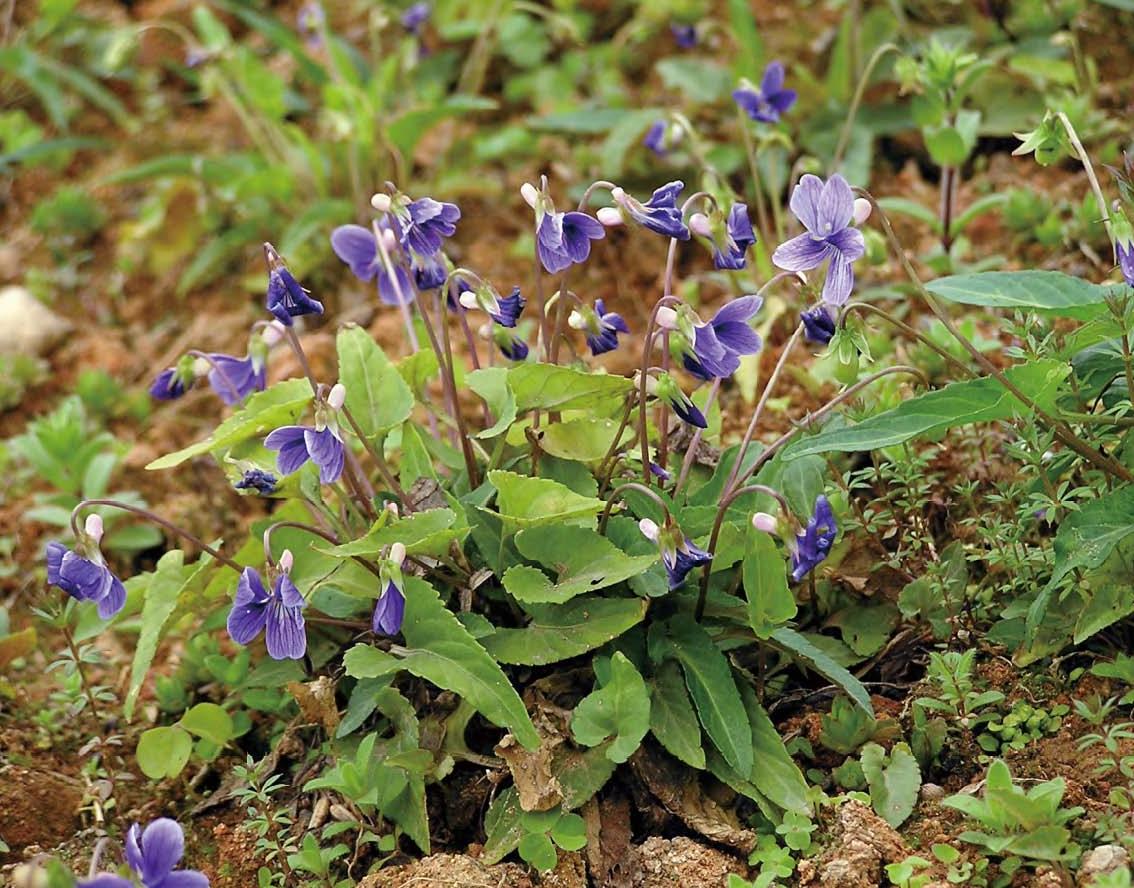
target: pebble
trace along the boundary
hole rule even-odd
[[[0,290],[0,354],[22,355],[37,357],[46,353],[72,329],[73,325],[37,300],[24,286],[7,286]]]
[[[1093,885],[1098,876],[1111,873],[1130,866],[1130,856],[1122,846],[1111,844],[1099,846],[1089,851],[1083,856],[1077,878],[1077,885],[1083,888]]]

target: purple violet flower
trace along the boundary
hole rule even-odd
[[[332,248],[338,258],[348,265],[351,271],[360,281],[369,282],[383,269],[373,231],[360,225],[348,224],[334,228],[330,237]]]
[[[682,360],[686,370],[704,381],[729,377],[739,368],[741,356],[758,353],[763,341],[748,323],[762,305],[763,299],[753,294],[733,300],[718,310],[710,322],[695,327],[692,346],[683,351]]]
[[[500,297],[487,284],[474,289],[469,289],[462,292],[459,297],[460,304],[467,309],[479,309],[485,312],[498,324],[504,327],[514,328],[526,304],[519,287],[514,287],[509,297]]]
[[[732,97],[744,112],[753,120],[769,123],[777,123],[782,114],[787,112],[795,102],[797,95],[794,90],[783,88],[785,78],[784,67],[780,61],[772,61],[766,68],[763,74],[760,86],[756,88],[746,82],[732,93]]]
[[[530,350],[525,341],[514,334],[508,328],[494,326],[492,330],[492,338],[502,354],[510,361],[519,362],[526,360]]]
[[[46,547],[47,580],[49,584],[55,586],[79,601],[96,601],[98,614],[104,620],[112,617],[120,611],[125,604],[126,592],[122,583],[108,568],[98,548],[98,540],[101,536],[101,521],[97,521],[98,532],[80,540],[79,549],[92,557],[87,558],[57,542],[49,542]],[[92,520],[88,518],[88,528],[92,527]]]
[[[558,273],[573,264],[584,262],[590,255],[591,241],[605,237],[605,230],[600,222],[583,212],[567,212],[548,212],[543,215],[537,231],[537,252],[544,267],[550,274]]]
[[[828,556],[835,540],[838,529],[830,504],[825,495],[820,494],[816,499],[813,513],[804,531],[797,534],[797,543],[796,550],[792,555],[792,579],[797,582],[818,565]]]
[[[778,246],[772,256],[773,263],[781,269],[798,272],[810,270],[828,262],[822,296],[824,303],[837,306],[845,303],[853,288],[854,278],[852,263],[865,254],[865,243],[862,233],[851,224],[854,216],[854,195],[849,185],[841,175],[835,174],[825,183],[816,176],[807,173],[794,188],[789,207],[806,228],[806,232]]]
[[[278,451],[277,466],[282,475],[289,475],[297,471],[310,459],[319,467],[321,484],[334,483],[342,474],[344,463],[344,446],[336,431],[329,427],[320,430],[315,428],[293,425],[276,429],[265,438],[264,444],[267,449]]]
[[[257,468],[252,468],[245,471],[241,479],[234,484],[236,490],[254,490],[263,497],[275,492],[278,482],[277,476]]]
[[[269,595],[258,572],[247,566],[241,575],[233,605],[227,620],[227,629],[233,641],[241,645],[248,645],[264,631],[268,654],[273,659],[301,659],[306,651],[305,623],[302,611],[306,603],[286,570],[280,570]],[[281,566],[290,563],[290,553],[285,551],[281,559]]]
[[[714,241],[714,264],[717,269],[728,270],[739,270],[745,267],[747,250],[757,242],[749,217],[747,205],[739,202],[733,204],[729,211],[727,219],[725,242],[723,246]]]
[[[455,204],[436,201],[431,198],[421,198],[406,205],[403,212],[397,219],[401,231],[400,240],[403,247],[420,256],[431,256],[441,249],[443,238],[452,236],[456,229],[456,223],[461,217],[461,210]]]
[[[372,629],[375,634],[387,636],[397,635],[401,628],[404,619],[405,599],[403,592],[391,578],[387,583],[383,594],[376,604],[372,619]]]
[[[690,49],[695,48],[698,42],[698,36],[696,26],[691,24],[679,23],[671,23],[670,28],[671,32],[678,47],[684,49]]]
[[[266,308],[285,326],[292,326],[294,317],[309,314],[324,314],[323,304],[311,298],[308,292],[298,282],[282,262],[270,244],[267,248],[270,262],[269,279],[266,297]]]
[[[1124,279],[1128,286],[1134,287],[1134,229],[1121,209],[1116,209],[1112,214],[1111,225],[1114,238],[1114,247],[1115,257]]]
[[[208,878],[197,870],[174,870],[184,853],[184,836],[181,826],[169,818],[158,818],[150,823],[143,832],[136,823],[128,830],[125,845],[127,863],[134,874],[140,878],[144,888],[209,888]],[[79,882],[77,888],[132,888],[133,882],[120,876],[104,873],[90,880]]]
[[[658,156],[663,156],[667,154],[668,150],[665,142],[665,138],[667,129],[667,123],[665,119],[659,119],[650,126],[643,139],[643,144]]]
[[[252,392],[263,391],[266,387],[266,364],[251,355],[241,358],[219,353],[210,353],[209,358],[212,366],[208,374],[208,383],[225,404],[231,406],[240,402]]]
[[[614,312],[606,312],[604,300],[595,299],[594,309],[584,306],[572,311],[568,320],[569,327],[583,331],[589,348],[594,356],[615,350],[618,346],[618,333],[629,334],[629,329],[622,316]]]
[[[439,258],[442,254],[438,253],[433,256],[423,257],[415,257],[411,264],[414,281],[418,290],[422,291],[434,289],[442,286],[448,275],[446,264]]]
[[[318,50],[323,44],[321,30],[325,22],[325,13],[320,3],[312,0],[300,7],[297,16],[297,29],[306,46],[310,50]]]
[[[707,428],[707,421],[703,413],[681,389],[673,378],[667,374],[660,374],[649,387],[658,399],[669,405],[680,419],[689,424],[703,429]]]
[[[183,396],[193,384],[194,377],[191,373],[187,378],[180,368],[175,367],[163,370],[154,380],[149,389],[151,396],[159,400],[175,400]]]
[[[404,11],[400,20],[403,27],[410,33],[416,36],[420,34],[421,29],[430,16],[431,12],[430,4],[426,2],[418,2],[413,4]]]
[[[677,197],[684,187],[683,182],[676,180],[660,187],[654,191],[649,201],[644,204],[627,194],[620,188],[615,188],[612,192],[612,197],[633,220],[651,230],[668,237],[684,240],[689,240],[691,236],[690,230],[683,221],[681,209],[677,206]]]
[[[694,568],[712,562],[712,554],[700,548],[681,532],[675,524],[659,528],[656,523],[649,519],[643,519],[638,523],[642,534],[658,545],[661,558],[667,573],[670,591],[676,590],[683,584],[688,573]]]
[[[816,344],[825,345],[829,343],[834,336],[836,331],[835,321],[830,312],[824,304],[820,303],[813,308],[802,312],[800,318],[805,330],[805,339]]]

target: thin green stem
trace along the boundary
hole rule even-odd
[[[832,160],[831,171],[837,171],[841,163],[848,144],[855,120],[871,77],[876,66],[886,54],[892,52],[901,53],[900,47],[892,43],[885,43],[878,47],[872,55],[860,77],[838,140]]]
[[[1084,168],[1097,203],[1101,220],[1104,224],[1108,238],[1113,242],[1108,204],[1094,169],[1092,162],[1067,114],[1061,111],[1055,114],[1063,126]]]

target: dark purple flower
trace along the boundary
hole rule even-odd
[[[639,523],[639,527],[644,536],[657,543],[662,561],[667,573],[670,591],[674,591],[683,584],[688,573],[694,568],[711,562],[713,556],[708,552],[701,549],[682,533],[678,526],[670,524],[660,528],[651,519],[642,519]]]
[[[401,23],[404,28],[412,34],[417,35],[420,33],[422,27],[429,18],[431,13],[430,4],[426,2],[417,2],[406,9],[401,16]]]
[[[1134,287],[1134,237],[1129,234],[1130,225],[1126,224],[1126,234],[1115,238],[1115,252],[1117,261],[1124,278],[1128,286]]]
[[[677,23],[672,23],[670,26],[671,32],[678,47],[685,49],[690,49],[696,47],[698,40],[698,36],[696,26],[691,24]]]
[[[294,425],[279,428],[270,433],[264,440],[265,448],[278,451],[277,465],[281,475],[289,475],[299,470],[309,459],[319,467],[321,483],[328,484],[335,482],[342,474],[344,463],[344,445],[334,430],[329,427],[321,429]]]
[[[416,298],[409,273],[402,265],[395,265],[393,278],[383,269],[379,270],[376,279],[377,291],[380,299],[384,304],[394,306],[401,305],[403,298],[407,304],[412,304]]]
[[[245,470],[242,477],[234,486],[237,490],[254,490],[261,495],[268,496],[276,490],[278,479],[272,474],[257,468]]]
[[[440,253],[433,256],[421,257],[414,257],[411,266],[417,289],[422,291],[434,289],[442,286],[447,278],[448,272],[445,264],[440,258]]]
[[[583,307],[572,311],[568,321],[570,326],[583,331],[589,348],[595,356],[614,350],[618,347],[617,333],[629,334],[629,328],[621,315],[613,312],[606,312],[604,300],[596,299],[594,309]]]
[[[99,616],[103,619],[109,619],[119,612],[125,604],[126,592],[122,583],[108,568],[97,550],[97,541],[93,541],[91,548],[95,550],[95,561],[80,555],[58,542],[49,542],[46,547],[47,581],[79,601],[96,601]]]
[[[551,274],[558,273],[573,264],[583,262],[590,256],[591,240],[604,238],[606,229],[596,219],[582,212],[548,212],[543,215],[537,231],[537,252],[544,267]]]
[[[627,194],[620,188],[613,189],[612,195],[617,203],[638,223],[649,229],[665,236],[682,240],[689,240],[691,236],[689,229],[684,223],[681,210],[676,203],[678,194],[683,190],[684,184],[680,181],[672,181],[654,191],[649,201],[643,204]]]
[[[378,251],[373,230],[357,225],[349,224],[337,227],[332,232],[330,239],[333,250],[340,260],[347,264],[354,275],[363,282],[369,282],[382,271],[382,264]]]
[[[501,353],[509,360],[517,362],[526,360],[530,349],[524,340],[513,334],[507,329],[498,327],[493,329],[493,338]]]
[[[825,345],[829,343],[834,336],[836,329],[835,320],[825,305],[821,303],[811,309],[803,311],[800,316],[805,332],[806,339],[817,344]]]
[[[813,515],[809,519],[805,530],[797,535],[797,547],[791,558],[793,568],[791,575],[796,583],[824,560],[829,554],[837,534],[837,525],[829,502],[825,496],[821,494],[816,498]]]
[[[167,368],[156,377],[149,389],[151,396],[160,400],[174,400],[183,396],[192,385],[193,379],[191,375],[186,379],[185,374],[178,368]]]
[[[242,358],[213,352],[209,357],[212,368],[208,375],[209,384],[224,403],[231,406],[239,402],[253,392],[266,389],[266,365],[250,356]]]
[[[828,263],[822,294],[824,302],[837,306],[845,303],[853,288],[854,274],[852,263],[866,253],[863,234],[851,224],[854,216],[854,195],[849,185],[841,175],[835,174],[825,183],[815,175],[806,174],[794,189],[789,206],[808,231],[776,247],[772,257],[773,263],[784,270],[797,272],[813,269],[824,263]]]
[[[319,49],[323,42],[321,30],[325,22],[325,14],[321,4],[313,0],[304,4],[299,10],[297,16],[297,28],[308,49],[313,50]]]
[[[757,353],[762,345],[761,338],[748,323],[762,305],[763,299],[753,294],[732,301],[719,309],[710,322],[694,328],[694,340],[690,349],[685,350],[682,356],[686,370],[705,381],[731,376],[738,368],[741,356]]]
[[[648,465],[649,470],[651,474],[663,481],[669,481],[671,477],[671,473],[661,466],[651,461]]]
[[[134,872],[141,877],[144,888],[208,888],[208,879],[203,873],[191,870],[174,870],[184,853],[184,840],[182,828],[173,819],[159,818],[151,822],[143,832],[137,824],[133,824],[128,831],[125,846],[127,863]]]
[[[322,303],[312,299],[307,291],[301,286],[288,269],[281,264],[270,269],[266,300],[267,309],[285,326],[292,326],[294,317],[310,314],[323,314],[324,310]]]
[[[497,299],[497,307],[495,311],[488,311],[495,322],[505,327],[514,328],[527,302],[522,295],[519,287],[515,286],[510,296]]]
[[[783,88],[785,76],[783,64],[778,61],[772,61],[765,69],[759,88],[755,88],[750,85],[743,85],[732,93],[734,99],[743,111],[754,120],[769,123],[777,123],[782,114],[787,112],[796,101],[796,91]]]
[[[392,578],[387,584],[385,591],[376,604],[372,620],[372,629],[375,634],[393,636],[399,632],[404,618],[405,602],[404,594]]]
[[[661,374],[655,381],[653,387],[654,394],[662,401],[669,405],[681,420],[689,424],[703,429],[707,428],[707,420],[701,411],[681,389],[669,374]]]
[[[431,198],[422,198],[405,205],[404,214],[398,217],[401,234],[400,239],[403,247],[421,256],[431,256],[441,249],[443,238],[452,236],[455,232],[456,223],[461,217],[461,211],[456,205],[437,201]]]
[[[746,252],[757,240],[748,216],[747,204],[737,202],[732,205],[727,218],[725,243],[722,245],[714,242],[714,264],[717,269],[734,270],[744,269],[746,262]]]
[[[668,153],[665,141],[667,127],[667,123],[665,119],[657,119],[650,127],[647,131],[642,143],[657,155],[662,156]]]
[[[258,572],[247,566],[241,575],[233,605],[227,620],[227,628],[232,641],[246,646],[264,631],[267,650],[270,657],[277,660],[302,658],[306,651],[305,623],[302,611],[306,603],[287,573],[282,571],[277,575],[270,595],[266,589]]]

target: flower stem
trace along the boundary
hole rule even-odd
[[[612,509],[620,494],[628,490],[636,490],[654,501],[662,510],[668,523],[671,519],[669,509],[658,493],[646,486],[635,482],[627,482],[614,489],[611,493],[601,514],[598,526],[599,533],[605,533],[606,526]]]
[[[672,492],[672,496],[675,502],[678,494],[684,485],[690,472],[698,448],[703,436],[704,429],[697,428],[688,447],[678,476]],[[705,409],[706,414],[710,411],[717,397],[721,384],[721,378],[715,378],[712,383]]]
[[[383,231],[378,227],[378,222],[374,220],[373,229],[377,249],[383,268],[384,272],[394,289],[400,311],[401,311],[409,342],[413,353],[419,352],[419,345],[408,300],[402,288],[383,238]]]
[[[841,163],[849,141],[855,119],[871,77],[876,66],[887,53],[893,52],[900,53],[900,48],[892,43],[884,43],[874,52],[861,75],[836,146],[831,167],[832,171],[837,171]]]
[[[643,482],[648,487],[650,483],[649,458],[649,446],[646,417],[647,405],[647,378],[649,371],[649,360],[652,348],[657,315],[661,307],[671,304],[681,305],[681,300],[671,296],[663,296],[656,302],[649,319],[643,347],[642,362],[640,371],[638,404],[639,414],[639,431],[642,460]]]
[[[767,213],[765,208],[762,182],[758,167],[755,144],[749,129],[749,122],[742,109],[737,105],[736,110],[739,123],[750,175],[753,184],[754,200],[760,239],[766,242],[772,231],[769,227]]]
[[[1066,113],[1059,111],[1057,116],[1064,128],[1084,168],[1097,203],[1101,218],[1104,224],[1108,238],[1113,242],[1113,236],[1111,231],[1109,211],[1107,201],[1095,172],[1092,162],[1071,122]]]

